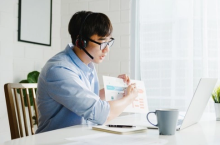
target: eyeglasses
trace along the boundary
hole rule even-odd
[[[112,39],[108,42],[100,43],[93,40],[89,38],[87,38],[88,40],[95,43],[100,45],[100,50],[102,50],[106,48],[108,44],[109,48],[113,45],[114,41],[114,38],[110,38]]]

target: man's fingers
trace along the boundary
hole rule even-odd
[[[136,83],[133,83],[128,86],[129,87],[130,87],[132,91],[135,89],[136,89]]]
[[[120,75],[117,77],[123,79],[123,80],[125,83],[130,84],[130,79],[128,75],[124,74]]]
[[[126,75],[127,77],[127,84],[130,84],[130,77]]]

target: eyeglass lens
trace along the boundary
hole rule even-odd
[[[101,51],[102,49],[103,51],[104,47],[105,49],[108,44],[109,48],[113,45],[114,41],[114,40],[109,41],[111,42],[102,43],[100,47],[101,47]]]

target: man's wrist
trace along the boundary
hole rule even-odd
[[[127,104],[131,104],[133,102],[133,98],[129,95],[131,94],[128,95],[123,97],[122,99],[126,99],[125,100]]]

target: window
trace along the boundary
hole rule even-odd
[[[133,50],[136,57],[130,58],[136,63],[132,64],[137,68],[132,73],[132,77],[139,78],[145,82],[147,97],[150,110],[154,110],[157,108],[178,108],[181,112],[186,110],[201,77],[215,77],[220,78],[220,2],[213,0],[206,1],[194,0],[139,0],[137,1],[133,1],[132,10],[135,14],[132,17],[136,19],[132,25],[133,31],[132,37],[136,38],[133,44]],[[209,104],[213,104],[212,99]]]

